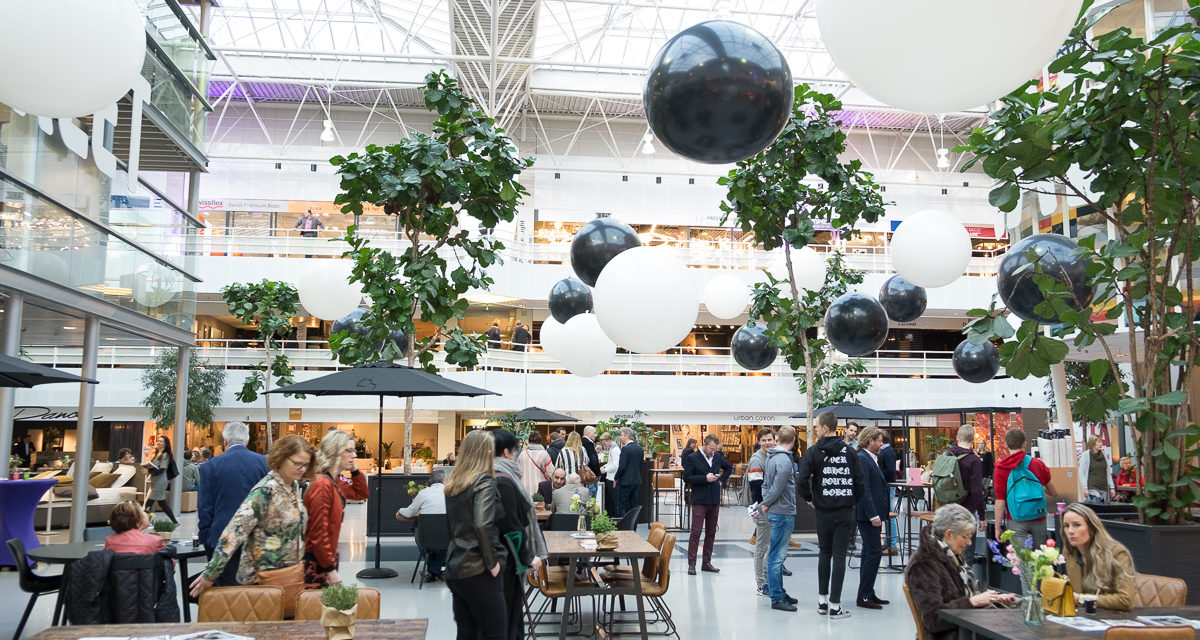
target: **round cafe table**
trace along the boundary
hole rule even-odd
[[[0,480],[0,542],[14,538],[22,540],[27,551],[37,547],[41,544],[36,536],[33,524],[34,514],[40,498],[58,481],[52,479]],[[15,561],[6,545],[0,545],[0,566],[15,566]]]
[[[42,546],[35,549],[28,549],[27,554],[30,559],[49,564],[68,564],[84,558],[89,552],[102,550],[105,544],[103,540],[54,544]]]

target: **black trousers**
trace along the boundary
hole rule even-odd
[[[489,571],[466,578],[449,578],[445,581],[452,594],[452,608],[457,627],[457,640],[506,640],[509,630],[506,599],[504,585],[504,567],[499,575],[494,578]]]
[[[874,587],[881,560],[882,552],[881,538],[882,526],[874,526],[868,521],[858,521],[857,526],[863,544],[860,571],[860,576],[857,596],[858,600],[868,600],[876,596]]]
[[[500,576],[503,580],[504,597],[506,605],[507,623],[507,640],[522,640],[524,636],[524,593],[522,576],[517,574],[515,568],[516,562],[507,562],[501,570]]]
[[[830,603],[840,603],[846,565],[846,554],[850,543],[853,538],[855,526],[854,506],[837,509],[816,509],[816,523],[819,549],[818,578],[819,595],[828,595]]]

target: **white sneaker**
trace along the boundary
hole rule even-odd
[[[832,619],[841,619],[850,617],[850,612],[839,606],[838,608],[830,608],[828,616]]]
[[[767,585],[763,585],[756,588],[757,595],[761,597],[769,598],[770,596],[769,591]]]

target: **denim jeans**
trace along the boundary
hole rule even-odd
[[[889,524],[890,530],[890,536],[887,545],[893,549],[898,549],[900,545],[899,542],[899,527],[897,518],[890,518]],[[897,487],[889,487],[889,509],[893,507],[896,503],[896,495]]]
[[[782,568],[787,555],[788,545],[794,525],[795,515],[781,515],[767,513],[767,519],[770,525],[771,537],[768,555],[767,582],[771,602],[777,602],[783,599],[786,593],[782,581]]]

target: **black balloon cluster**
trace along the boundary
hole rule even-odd
[[[743,326],[736,331],[731,341],[731,350],[734,360],[742,367],[749,370],[761,370],[771,365],[779,353],[779,349],[765,332],[766,327],[763,323],[758,322]]]
[[[1078,246],[1075,242],[1059,234],[1037,234],[1024,239],[1011,247],[999,265],[997,286],[1002,302],[1018,317],[1026,320],[1033,319],[1040,324],[1056,324],[1061,321],[1057,312],[1038,313],[1035,308],[1046,300],[1033,277],[1038,270],[1058,283],[1067,287],[1072,295],[1061,298],[1072,310],[1079,311],[1089,306],[1094,293],[1094,286],[1089,283],[1086,271],[1092,259],[1076,253]],[[1029,268],[1031,261],[1028,254],[1031,249],[1035,256],[1039,269]]]
[[[953,354],[953,367],[957,375],[963,380],[973,383],[983,383],[991,379],[998,373],[1000,366],[1000,358],[999,351],[992,342],[988,341],[978,345],[971,344],[968,340],[963,340],[956,348]]]
[[[885,310],[888,318],[896,322],[913,322],[924,313],[927,303],[927,295],[924,288],[912,284],[901,276],[897,275],[887,280],[881,289],[879,295],[879,302]]]
[[[361,337],[366,337],[370,331],[359,322],[367,310],[359,307],[331,324],[330,335],[345,332]],[[388,338],[390,342],[396,345],[398,350],[402,353],[406,352],[408,347],[408,338],[402,330],[397,329],[391,331]],[[376,345],[375,351],[383,350],[383,342]]]
[[[603,268],[618,254],[628,249],[640,246],[641,242],[636,233],[631,227],[618,220],[611,218],[597,218],[584,225],[575,235],[570,248],[570,253],[572,268],[581,281],[589,286],[594,286]]]
[[[791,113],[794,91],[791,75],[786,59],[766,37],[749,27],[729,21],[715,20],[694,25],[674,36],[658,53],[651,64],[643,93],[644,108],[649,126],[660,141],[674,153],[695,161],[714,164],[733,163],[755,155],[772,143],[782,130]]]
[[[847,293],[836,300],[827,310],[825,318],[825,331],[830,344],[846,355],[854,357],[867,355],[879,348],[886,340],[889,323],[887,314],[882,305],[875,299],[860,293]]]
[[[556,321],[563,324],[576,315],[592,311],[593,303],[591,290],[582,282],[573,278],[567,278],[558,282],[553,286],[547,299],[549,311]]]

